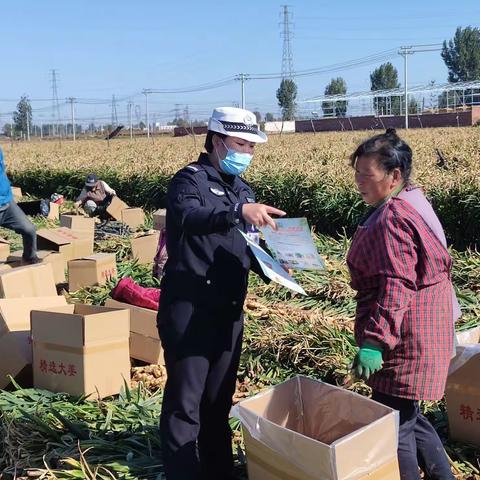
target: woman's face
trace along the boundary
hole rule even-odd
[[[368,205],[374,206],[383,200],[395,190],[402,182],[401,171],[397,168],[389,173],[385,171],[375,156],[363,156],[357,158],[354,165],[355,173],[355,182],[362,198]]]

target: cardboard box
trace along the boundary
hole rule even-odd
[[[0,239],[0,261],[4,262],[5,261],[6,261],[10,253],[10,245],[8,241],[3,239]]]
[[[250,480],[338,480],[355,479],[400,480],[397,457],[398,412],[358,394],[305,377],[298,376],[242,402],[233,409],[232,414],[242,420],[247,458],[248,475]]]
[[[28,365],[32,363],[32,349],[30,333],[30,313],[33,309],[42,308],[47,308],[65,305],[67,304],[65,297],[61,296],[54,296],[50,297],[44,297],[5,299],[0,299],[0,355],[1,359],[0,366],[0,388],[4,388],[10,382],[6,375],[16,376]]]
[[[66,262],[64,257],[62,253],[53,251],[45,250],[37,250],[37,256],[41,259],[42,263],[50,263],[52,266],[55,284],[65,283],[66,279],[65,273],[66,267]],[[22,266],[22,257],[23,251],[16,251],[9,256],[7,260],[13,267],[17,267]]]
[[[41,263],[7,270],[0,272],[0,298],[15,298],[32,297],[55,296],[57,295],[52,265],[49,263]]]
[[[85,232],[77,232],[65,227],[62,227],[54,229],[41,229],[37,231],[37,245],[39,249],[57,251],[63,253],[66,262],[73,259],[80,258],[91,255],[93,252],[93,236]]]
[[[108,207],[106,211],[116,220],[118,221],[122,221],[122,211],[130,207],[124,202],[117,197],[118,196],[113,196],[112,200]]]
[[[451,360],[445,392],[450,434],[451,438],[455,440],[480,446],[480,326],[457,334],[458,345],[456,351],[456,356]]]
[[[144,211],[140,208],[136,208],[130,207],[116,196],[114,196],[110,204],[107,208],[107,213],[109,213],[115,220],[120,221],[126,224],[133,229],[135,229],[144,223]]]
[[[156,311],[124,303],[111,299],[107,299],[105,306],[112,308],[128,309],[130,312],[130,356],[135,359],[144,361],[153,364],[164,365],[164,355],[158,331],[156,319],[157,315]]]
[[[34,310],[31,314],[31,325],[33,348],[33,365],[34,387],[57,392],[64,392],[74,395],[92,394],[91,398],[101,398],[119,393],[126,383],[130,383],[129,332],[129,311],[88,305],[76,304],[45,310]]]
[[[40,206],[40,200],[36,200],[32,201],[18,202],[18,205],[26,215],[36,216],[37,215],[41,215]],[[46,218],[54,220],[58,220],[59,216],[60,208],[58,204],[49,201],[50,209],[49,213]]]
[[[160,235],[159,232],[154,232],[132,238],[131,241],[132,254],[134,258],[137,258],[139,264],[149,264],[153,263],[154,258],[156,254]]]
[[[166,222],[166,209],[159,209],[153,213],[153,227],[155,230],[159,230],[159,231],[165,228]]]
[[[115,254],[103,253],[99,253],[78,259],[70,260],[68,264],[69,291],[75,291],[82,287],[100,285],[104,285],[108,280],[117,276],[116,258]]]
[[[140,208],[135,208],[132,207],[122,210],[122,222],[126,224],[134,230],[145,223],[145,216],[144,211]]]
[[[12,193],[15,201],[17,202],[24,196],[20,187],[12,186]]]
[[[68,214],[62,214],[60,217],[60,226],[69,228],[75,231],[87,232],[93,236],[95,228],[95,218],[87,217],[82,215]]]
[[[13,270],[14,266],[12,263],[0,262],[0,272],[7,271]]]

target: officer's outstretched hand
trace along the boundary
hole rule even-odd
[[[263,227],[267,225],[271,226],[273,230],[278,230],[275,222],[271,215],[283,216],[286,215],[286,212],[267,205],[255,203],[245,203],[242,207],[242,215],[244,219],[249,223],[258,227]]]

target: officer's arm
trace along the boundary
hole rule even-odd
[[[241,205],[243,204],[238,203],[231,206],[217,207],[207,207],[202,205],[200,193],[194,181],[187,178],[178,177],[173,179],[169,186],[167,196],[168,207],[173,214],[175,221],[186,233],[194,235],[203,235],[220,232],[224,232],[240,223],[241,215]]]

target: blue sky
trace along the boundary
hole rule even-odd
[[[110,100],[113,94],[121,99],[139,92],[144,88],[169,89],[209,83],[240,73],[280,73],[282,60],[281,9],[284,1],[264,0],[236,2],[139,0],[135,2],[105,0],[76,2],[49,0],[42,2],[30,0],[4,1],[1,6],[3,46],[1,55],[2,71],[0,83],[0,124],[9,121],[8,115],[21,95],[26,94],[32,99],[52,99],[50,71],[55,68],[58,73],[58,96],[61,103],[68,97]],[[325,1],[289,0],[292,16],[294,70],[303,70],[339,63],[396,48],[401,45],[438,43],[453,36],[457,26],[478,26],[480,22],[480,1],[462,0],[454,4],[441,0],[391,2],[383,1]],[[159,121],[172,117],[175,103],[183,110],[187,104],[192,118],[205,118],[215,105],[229,105],[240,100],[240,83],[234,82],[217,89],[194,93],[151,95],[150,112]],[[369,74],[377,64],[340,72],[304,77],[297,79],[299,100],[321,94],[332,76],[341,75],[346,79],[349,93],[369,89]],[[446,81],[447,72],[439,52],[415,54],[409,58],[409,84],[424,84],[434,79],[439,83]],[[277,112],[275,93],[280,80],[250,80],[246,85],[247,109]],[[91,119],[107,122],[111,114],[111,105],[87,105],[76,104],[77,116],[84,124]],[[34,121],[48,122],[51,118],[50,101],[33,101]],[[141,116],[146,111],[142,94],[131,98]],[[127,100],[117,103],[118,120],[126,120]],[[403,61],[397,54],[392,60],[403,82]],[[62,116],[69,116],[69,108],[62,105]]]

